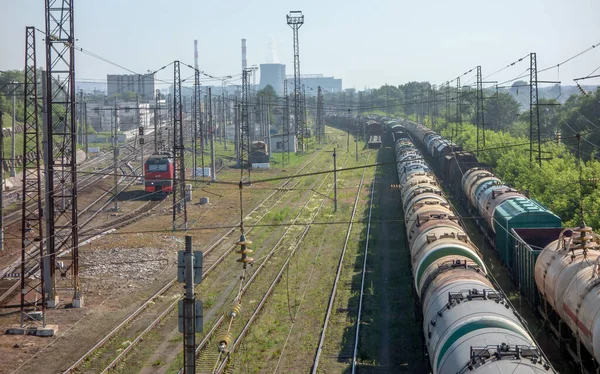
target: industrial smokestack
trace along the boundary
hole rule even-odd
[[[197,71],[198,69],[198,41],[196,40],[194,40],[194,66]]]
[[[241,38],[242,46],[242,68],[244,71],[247,67],[246,50],[246,40],[244,37],[242,40]]]

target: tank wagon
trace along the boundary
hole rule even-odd
[[[483,218],[476,221],[480,229],[494,247],[503,263],[509,270],[512,277],[517,279],[516,266],[517,258],[515,250],[515,243],[511,233],[511,229],[552,228],[560,228],[562,224],[560,218],[536,201],[505,184],[483,164],[479,162],[474,154],[464,151],[427,127],[410,121],[405,121],[405,125],[410,135],[422,143],[429,156],[433,159],[436,168],[467,210]],[[529,269],[531,279],[533,279],[533,267]]]
[[[517,287],[531,305],[535,307],[552,331],[563,353],[579,365],[582,372],[600,373],[600,281],[599,276],[600,254],[600,236],[584,225],[574,229],[562,229],[560,218],[537,202],[506,185],[484,165],[477,162],[476,157],[458,148],[447,150],[451,144],[425,126],[408,121],[403,121],[407,131],[424,145],[437,168],[466,208],[482,217],[479,227],[494,247],[503,263],[507,268]]]
[[[549,321],[558,335],[561,346],[567,352],[589,372],[598,372],[600,359],[600,236],[589,227],[583,225],[578,228],[562,230],[558,238],[544,247],[535,263],[535,281],[541,295],[540,311],[545,319]],[[556,316],[560,319],[557,324]],[[565,324],[569,329],[564,329]]]
[[[487,276],[487,270],[478,250],[460,224],[431,170],[411,140],[405,136],[398,136],[395,142],[396,163],[406,223],[407,243],[410,252],[414,287],[422,307],[424,335],[432,373],[545,373],[553,371],[501,291],[497,289]],[[399,128],[393,134],[405,134]]]

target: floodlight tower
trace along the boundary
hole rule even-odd
[[[290,11],[290,13],[286,16],[288,25],[292,28],[293,32],[294,62],[294,123],[295,127],[294,129],[298,138],[298,148],[297,152],[301,153],[304,149],[304,124],[299,123],[301,115],[301,95],[300,91],[301,87],[300,76],[299,43],[298,36],[298,31],[304,22],[304,17],[301,11]]]

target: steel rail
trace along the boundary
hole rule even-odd
[[[344,259],[351,233],[362,186],[363,186],[366,169],[363,169],[362,175],[352,212],[345,241],[338,265],[337,270],[329,300],[328,306],[320,338],[311,373],[316,374],[324,344],[328,325],[332,312],[338,285],[342,269],[344,263]]]
[[[371,188],[371,194],[370,198],[369,211],[366,239],[364,254],[364,258],[362,270],[361,284],[360,291],[358,311],[357,314],[355,338],[352,362],[351,374],[356,374],[356,367],[358,351],[360,328],[364,291],[365,280],[366,276],[367,260],[369,244],[371,225],[372,210],[374,198],[374,194],[375,180],[373,180]]]
[[[89,357],[108,342],[113,337],[142,312],[152,303],[156,296],[166,292],[171,287],[176,283],[178,277],[174,277],[159,292],[148,299],[137,309],[89,350],[72,365],[63,372],[63,374],[71,373],[75,370]],[[177,299],[167,307],[151,325],[147,328],[132,342],[131,346],[136,344],[166,315],[174,309],[177,304],[179,299]],[[231,235],[236,229],[235,227],[230,229],[209,247],[204,252],[205,255],[211,252]],[[269,200],[281,190],[276,189],[251,211],[244,218],[248,218],[262,207]],[[203,277],[209,274],[231,251],[227,249],[207,270],[203,275]],[[105,371],[116,365],[131,349],[128,349],[121,352],[104,370]],[[317,155],[306,162],[296,173],[302,172],[306,167],[312,164]],[[281,188],[292,182],[292,178],[282,183],[280,187]],[[259,218],[262,219],[269,213],[270,208]],[[282,196],[275,204],[282,200]]]

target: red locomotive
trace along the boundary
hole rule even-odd
[[[172,155],[167,152],[162,152],[151,155],[146,161],[144,166],[145,170],[145,191],[153,193],[158,192],[168,193],[172,192],[174,171],[174,163]]]

